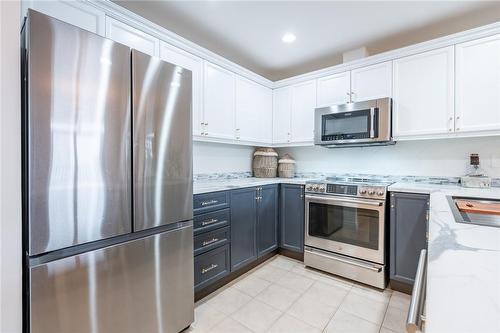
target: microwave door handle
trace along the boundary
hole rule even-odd
[[[370,109],[370,138],[374,138],[375,136],[374,126],[375,108],[373,107],[371,108]]]

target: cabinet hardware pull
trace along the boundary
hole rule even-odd
[[[204,226],[212,224],[218,222],[218,219],[213,219],[213,218],[209,220],[207,220],[202,222],[201,225]]]
[[[203,206],[210,205],[218,203],[218,200],[208,200],[210,201],[205,201],[201,202],[202,207]]]
[[[216,242],[220,240],[217,238],[212,238],[211,240],[205,241],[202,243],[202,246],[206,246]]]
[[[201,273],[204,274],[218,267],[218,264],[211,264],[209,267],[205,268],[203,268]]]

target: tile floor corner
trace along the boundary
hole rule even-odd
[[[186,332],[193,333],[315,333],[323,332],[330,333],[405,333],[405,320],[411,296],[388,289],[381,291],[335,276],[304,267],[301,262],[279,255],[274,257],[197,303],[195,311],[195,321]]]

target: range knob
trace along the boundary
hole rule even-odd
[[[320,187],[319,190],[321,192],[325,192],[325,188],[324,187]]]
[[[368,191],[369,196],[370,195],[374,195],[375,194],[375,190],[372,189]]]
[[[313,187],[313,191],[318,191],[319,188],[318,185],[314,185]]]
[[[378,197],[379,196],[383,196],[384,195],[384,191],[381,191],[381,190],[377,192]]]
[[[359,190],[359,193],[362,194],[366,194],[367,190],[366,192],[366,189],[363,188]]]
[[[307,191],[312,191],[312,185],[307,185],[306,188]]]

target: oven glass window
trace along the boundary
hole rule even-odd
[[[368,119],[366,115],[360,116],[355,116],[340,118],[335,118],[325,119],[323,131],[323,135],[333,135],[346,134],[365,133],[369,133],[369,124]]]
[[[379,246],[378,242],[379,236],[379,212],[375,210],[330,205],[311,202],[309,205],[309,235],[311,236],[362,247],[375,250],[378,250]]]

